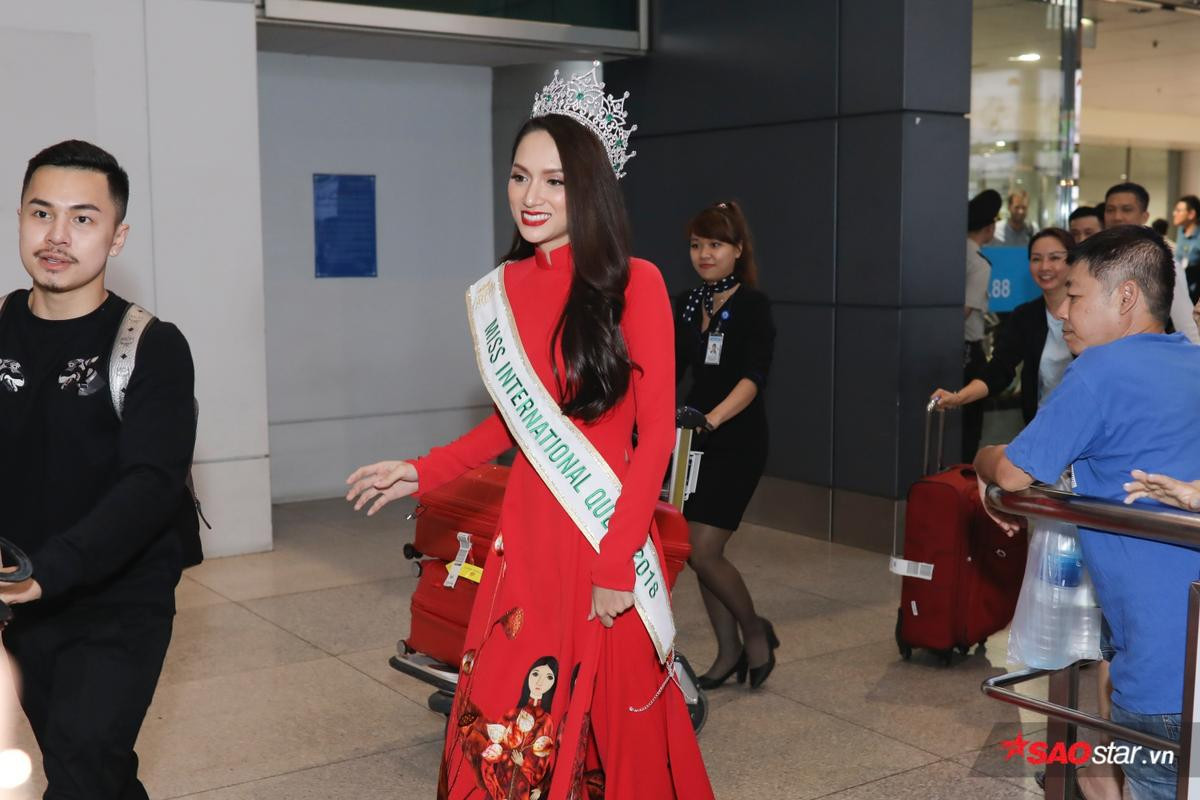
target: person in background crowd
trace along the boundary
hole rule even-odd
[[[1149,218],[1148,210],[1150,199],[1148,191],[1138,183],[1126,182],[1111,187],[1106,194],[1105,205],[1105,228],[1124,224],[1146,225]],[[1177,264],[1173,298],[1170,309],[1170,320],[1176,331],[1183,333],[1192,344],[1200,344],[1200,330],[1194,317],[1195,305],[1188,297],[1186,278],[1183,267]]]
[[[1058,384],[1072,357],[1063,339],[1062,322],[1053,315],[1066,296],[1067,258],[1074,241],[1070,233],[1060,228],[1048,228],[1036,233],[1029,245],[1029,268],[1035,282],[1042,291],[1042,296],[1018,306],[1002,323],[995,335],[992,356],[980,376],[955,393],[939,388],[932,396],[945,408],[955,408],[977,402],[991,395],[997,395],[1010,385],[1017,371],[1021,366],[1021,403],[1026,424],[1033,419],[1039,407]]]
[[[991,242],[995,234],[997,216],[1002,204],[1001,196],[995,190],[987,189],[972,198],[968,205],[968,228],[966,248],[966,284],[964,306],[964,386],[983,377],[987,362],[983,347],[985,332],[984,315],[988,308],[988,289],[991,272],[990,262],[981,252],[981,247]],[[983,408],[976,403],[964,407],[962,422],[962,451],[964,461],[973,458],[982,434]]]
[[[1027,222],[1027,217],[1029,205],[1029,197],[1027,192],[1023,190],[1014,190],[1009,195],[1007,200],[1008,214],[1007,222],[996,233],[997,242],[1010,247],[1027,247],[1034,233],[1034,227]]]
[[[1174,207],[1172,220],[1177,229],[1174,254],[1177,263],[1183,267],[1190,300],[1194,303],[1200,300],[1200,198],[1189,194],[1180,198]]]
[[[1157,218],[1151,222],[1149,227],[1154,231],[1165,238],[1169,227],[1168,222],[1162,218]]]
[[[1104,214],[1102,208],[1091,206],[1080,206],[1070,214],[1068,227],[1076,244],[1080,243],[1104,229]]]
[[[1037,416],[1011,444],[983,448],[974,462],[982,493],[991,482],[1008,491],[1021,491],[1037,480],[1052,484],[1071,466],[1079,494],[1115,500],[1127,498],[1127,479],[1132,468],[1149,468],[1158,473],[1200,475],[1200,351],[1179,334],[1166,334],[1175,273],[1172,255],[1162,238],[1142,226],[1118,225],[1093,236],[1071,252],[1066,300],[1056,313],[1064,322],[1064,339],[1077,357]],[[1164,738],[1179,740],[1184,687],[1188,587],[1200,571],[1200,550],[1080,528],[1082,550],[1111,630],[1112,720]],[[1176,797],[1176,765],[1155,758],[1149,748],[1140,749],[1136,762],[1122,768],[1134,800],[1165,800]],[[1001,516],[997,521],[1009,532],[1017,530],[1013,520]]]
[[[1138,183],[1126,182],[1111,187],[1107,190],[1103,206],[1104,224],[1106,228],[1127,224],[1146,226],[1149,220],[1149,210],[1150,196],[1147,190]]]
[[[773,353],[775,334],[768,297],[757,289],[757,270],[751,233],[740,207],[730,200],[703,209],[688,225],[691,262],[702,284],[678,297],[675,304],[676,378],[681,380],[690,367],[693,380],[684,402],[705,414],[706,426],[695,448],[704,452],[696,489],[683,508],[690,527],[692,552],[689,562],[697,574],[704,603],[719,645],[716,660],[699,680],[700,688],[715,689],[736,672],[739,684],[749,675],[751,688],[761,687],[775,664],[774,650],[779,644],[770,622],[759,617],[740,571],[725,557],[725,547],[741,520],[765,467],[768,441],[764,391]]]

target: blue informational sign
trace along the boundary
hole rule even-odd
[[[375,194],[375,175],[345,175],[313,174],[313,183],[316,277],[377,277]]]
[[[981,248],[981,252],[991,263],[991,274],[988,293],[989,299],[989,312],[1009,312],[1019,305],[1040,296],[1041,292],[1034,281],[1030,272],[1028,251],[1026,247],[989,246]]]

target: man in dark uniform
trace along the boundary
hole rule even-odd
[[[193,366],[187,342],[175,326],[157,320],[144,329],[124,393],[111,385],[124,381],[108,364],[128,303],[104,288],[107,259],[120,253],[127,236],[128,177],[110,153],[86,142],[66,141],[41,151],[27,165],[18,213],[20,258],[33,286],[8,295],[0,312],[0,504],[5,511],[3,534],[32,556],[33,578],[19,584],[0,584],[0,599],[15,606],[15,618],[4,634],[4,644],[21,670],[21,701],[42,750],[50,800],[144,800],[148,795],[138,779],[134,744],[155,689],[171,635],[175,587],[185,564],[199,561],[198,527],[187,481],[195,440]]]

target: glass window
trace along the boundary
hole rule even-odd
[[[1029,199],[1026,223],[1036,229],[1060,223],[1058,197],[1063,161],[1060,110],[1064,83],[1061,68],[1061,8],[1032,0],[974,0],[970,128],[969,196],[991,187],[1007,198],[1013,191],[1024,191]],[[1008,222],[1007,204],[1000,214]],[[999,236],[1004,222],[997,225]]]

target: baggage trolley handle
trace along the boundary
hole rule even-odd
[[[944,466],[944,450],[945,408],[941,406],[940,400],[934,396],[928,403],[926,407],[923,454],[922,475],[929,475],[935,472],[941,472]],[[937,438],[935,465],[934,471],[930,471],[930,448],[932,421],[934,413],[938,413]]]
[[[986,696],[1032,711],[1043,714],[1049,718],[1099,731],[1120,739],[1143,745],[1158,750],[1167,750],[1179,755],[1180,743],[1162,738],[1115,723],[1110,720],[1064,705],[1022,694],[1010,688],[1046,676],[1052,676],[1058,670],[1027,669],[988,678],[982,682],[981,689]],[[1072,671],[1072,681],[1078,684],[1077,669],[1080,664],[1095,663],[1084,661],[1067,668]]]

